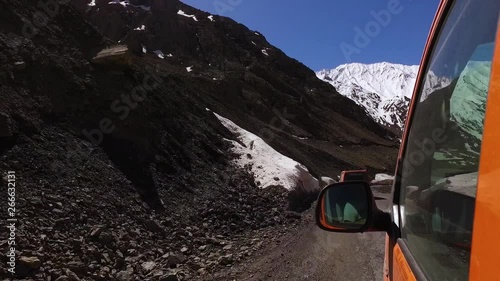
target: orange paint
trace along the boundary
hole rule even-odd
[[[396,281],[416,281],[415,277],[398,244],[394,247],[393,261],[394,267],[393,276],[393,280]]]
[[[340,182],[344,182],[345,180],[346,175],[351,174],[366,174],[367,172],[367,170],[345,170],[347,171],[342,171],[340,177]]]
[[[384,269],[383,273],[384,277],[384,281],[390,281],[389,270],[389,246],[390,240],[389,242],[389,237],[386,233],[385,240],[385,248],[384,265]]]
[[[500,276],[500,267],[498,264],[498,258],[500,255],[500,243],[499,239],[500,227],[500,162],[499,158],[500,154],[500,44],[500,24],[499,24],[496,41],[488,99],[486,109],[485,121],[478,182],[473,232],[470,272],[469,280],[479,281],[480,280],[497,280]]]
[[[324,227],[331,230],[345,230],[342,228],[334,227],[328,224],[326,220],[325,211],[324,200],[320,200],[322,201],[317,203],[319,203],[321,207],[321,211],[320,224]]]

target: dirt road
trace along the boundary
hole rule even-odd
[[[383,280],[384,241],[385,233],[374,233],[352,234],[330,233],[320,230],[314,223],[312,210],[306,214],[304,226],[298,232],[284,237],[275,243],[269,246],[256,256],[252,262],[232,269],[230,275],[232,280],[241,280],[246,281],[263,280],[267,281],[276,280],[337,280],[362,281]],[[388,199],[389,193],[380,193],[375,191],[375,196],[385,198],[376,202],[380,208],[387,208],[389,203]]]

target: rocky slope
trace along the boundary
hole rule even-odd
[[[391,168],[392,160],[385,157],[382,163],[369,160],[379,157],[368,151],[369,156],[364,159],[342,156],[347,153],[357,154],[359,146],[394,147],[390,133],[373,123],[359,107],[316,78],[314,72],[299,62],[286,56],[281,50],[269,44],[262,34],[248,29],[228,18],[210,15],[177,1],[123,1],[119,3],[96,0],[94,6],[89,6],[90,0],[73,0],[74,4],[79,7],[82,14],[107,37],[126,45],[148,63],[159,66],[161,72],[178,75],[183,80],[189,80],[191,88],[199,100],[205,103],[209,109],[229,119],[245,129],[261,137],[278,151],[307,166],[316,176],[325,175],[329,176],[336,175],[341,169],[366,166],[376,169]]]
[[[325,69],[316,73],[319,78],[331,84],[343,95],[351,99],[364,108],[369,115],[378,123],[390,129],[397,133],[401,133],[403,129],[409,104],[413,91],[419,68],[417,65],[412,66],[382,62],[383,63],[365,64],[356,63],[341,65],[334,69],[329,70]],[[430,83],[430,89],[437,89],[442,88],[450,83],[447,78],[440,78],[432,74],[428,79],[428,83]]]
[[[92,1],[52,2],[47,8],[26,0],[0,0],[0,170],[3,187],[7,184],[6,171],[16,170],[16,257],[16,278],[26,277],[36,280],[198,280],[244,259],[261,245],[284,231],[294,228],[301,216],[290,210],[289,193],[282,187],[258,188],[250,174],[233,166],[230,143],[223,139],[237,140],[206,107],[221,114],[247,130],[261,137],[276,150],[305,165],[316,175],[334,175],[344,168],[368,167],[376,170],[392,170],[397,149],[392,135],[374,122],[355,103],[340,95],[329,85],[316,78],[314,72],[269,44],[263,36],[229,19],[206,14],[176,1]],[[0,278],[9,278],[6,256],[1,256]],[[7,231],[0,234],[0,247],[7,248]],[[7,213],[2,211],[0,218],[5,221]],[[299,198],[296,210],[303,209]]]

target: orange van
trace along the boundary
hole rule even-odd
[[[440,4],[427,41],[407,118],[403,140],[398,157],[390,205],[386,211],[377,208],[371,187],[364,181],[346,181],[327,186],[320,193],[316,210],[317,225],[324,230],[338,232],[386,231],[386,251],[384,269],[384,280],[428,280],[447,281],[468,280],[481,281],[500,280],[500,182],[500,141],[500,35],[499,22],[500,0],[442,0]],[[437,79],[441,83],[428,83]]]
[[[351,181],[368,181],[367,175],[367,171],[365,170],[344,170],[346,171],[342,171],[340,177],[340,182]]]

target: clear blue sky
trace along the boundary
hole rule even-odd
[[[352,62],[372,63],[384,61],[405,64],[419,64],[427,36],[440,0],[181,0],[185,3],[204,11],[229,17],[264,35],[269,42],[282,50],[288,55],[300,61],[314,70],[319,70],[323,68],[333,68],[341,64]],[[391,12],[391,21],[385,22],[374,24],[375,18],[371,12],[379,12],[383,10]],[[371,29],[371,35],[367,35],[369,40],[355,42],[356,27],[364,31],[368,24]],[[388,7],[391,2],[394,6]]]

